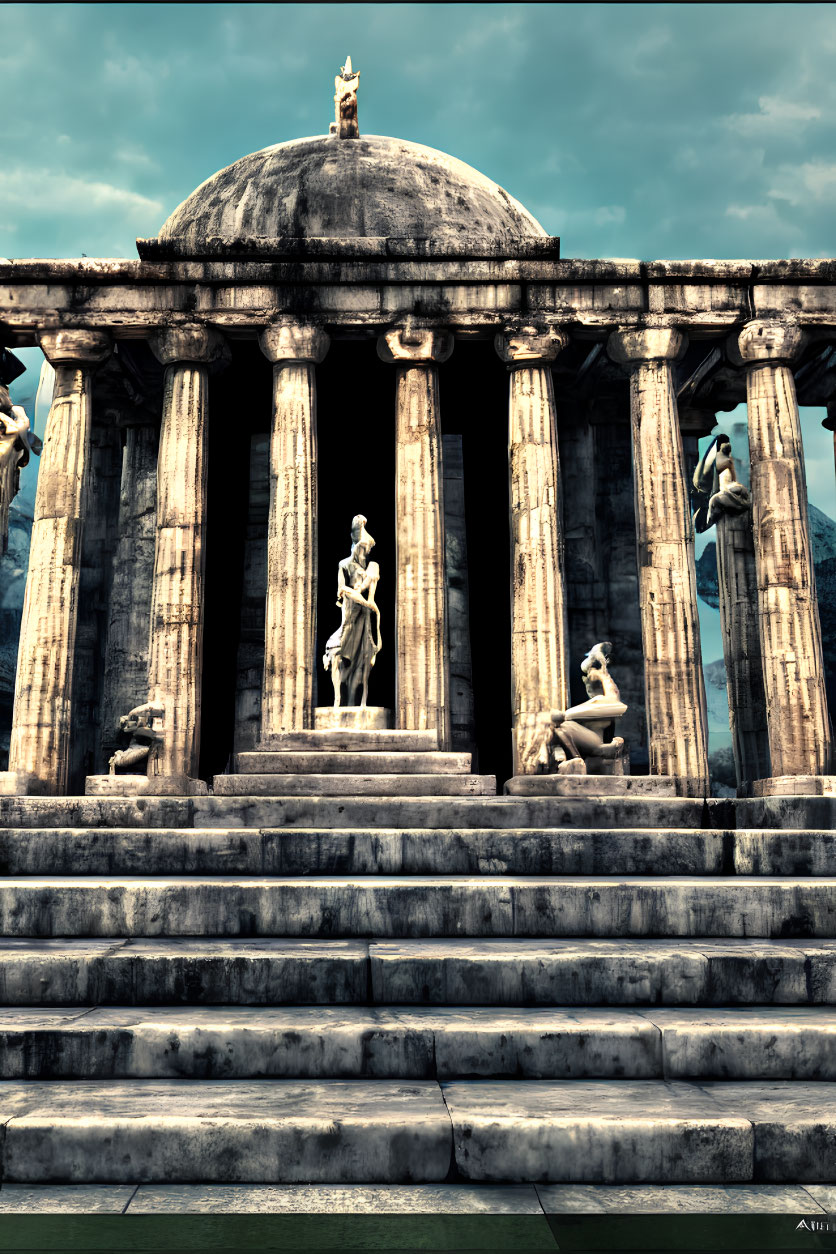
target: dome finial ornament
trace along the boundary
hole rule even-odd
[[[339,139],[350,139],[359,138],[357,95],[360,73],[353,70],[349,55],[340,73],[335,79],[335,122],[332,126],[332,131]]]

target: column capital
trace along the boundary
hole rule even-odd
[[[507,326],[495,335],[494,341],[495,349],[502,360],[510,369],[551,362],[568,345],[569,337],[566,330],[556,325],[545,327],[541,325],[520,323]]]
[[[259,343],[262,351],[271,363],[301,363],[320,364],[324,359],[330,346],[330,337],[321,327],[291,318],[282,317],[276,320],[263,329],[259,336]]]
[[[665,360],[673,363],[683,355],[687,347],[687,337],[675,327],[645,327],[647,328],[618,330],[611,334],[607,343],[607,352],[611,359],[623,366],[629,371],[647,362]]]
[[[422,328],[407,324],[385,332],[378,340],[378,356],[385,362],[418,366],[423,365],[440,364],[448,360],[454,348],[454,337],[450,331],[430,327]]]
[[[208,364],[228,360],[230,353],[223,336],[217,330],[201,323],[166,326],[149,337],[148,343],[155,357],[164,366],[183,363]]]
[[[68,328],[40,332],[38,339],[42,351],[52,366],[77,365],[92,367],[100,364],[107,359],[112,350],[112,341],[109,335],[102,331],[80,328]]]
[[[748,367],[766,364],[787,364],[798,354],[804,343],[804,332],[797,322],[777,320],[754,320],[745,324],[737,336],[731,336],[729,356],[739,364]]]

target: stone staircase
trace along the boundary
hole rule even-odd
[[[735,806],[725,801],[632,797],[604,801],[496,796],[493,777],[470,775],[468,755],[438,753],[432,732],[308,732],[238,757],[236,774],[216,778],[213,796],[190,798],[0,798],[0,1122],[5,1184],[189,1182],[533,1182],[619,1184],[801,1183],[836,1179],[836,832],[735,827]]]

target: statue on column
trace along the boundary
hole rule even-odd
[[[350,55],[339,73],[335,78],[335,122],[332,127],[332,132],[342,139],[359,138],[357,94],[360,72],[353,72]]]
[[[747,512],[750,505],[750,496],[746,487],[737,481],[729,437],[722,432],[716,436],[698,464],[694,473],[691,497],[695,509],[693,520],[696,532],[702,533],[713,527],[723,514],[739,514]]]
[[[7,386],[0,382],[0,557],[6,553],[8,544],[9,510],[12,501],[19,490],[21,469],[27,465],[31,454],[40,455],[43,447],[42,441],[31,430],[30,421],[23,407],[12,404]]]
[[[627,712],[627,706],[621,701],[618,687],[610,675],[608,667],[612,649],[611,643],[604,641],[592,646],[580,666],[588,700],[565,711],[552,710],[550,727],[545,736],[538,761],[539,769],[545,773],[572,774],[624,774],[625,742],[620,736],[605,743],[604,736],[616,720]]]
[[[342,706],[342,689],[345,684],[347,706],[366,707],[369,675],[381,648],[380,613],[375,601],[375,594],[380,575],[378,563],[368,561],[368,556],[376,541],[366,530],[367,519],[360,514],[353,518],[351,528],[352,549],[350,556],[339,563],[337,605],[342,609],[342,624],[327,640],[323,660],[324,668],[330,672],[334,688],[334,707]]]

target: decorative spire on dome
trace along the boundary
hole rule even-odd
[[[350,139],[359,138],[357,95],[360,72],[353,72],[350,55],[335,80],[335,122],[331,128],[332,133],[341,139]]]

